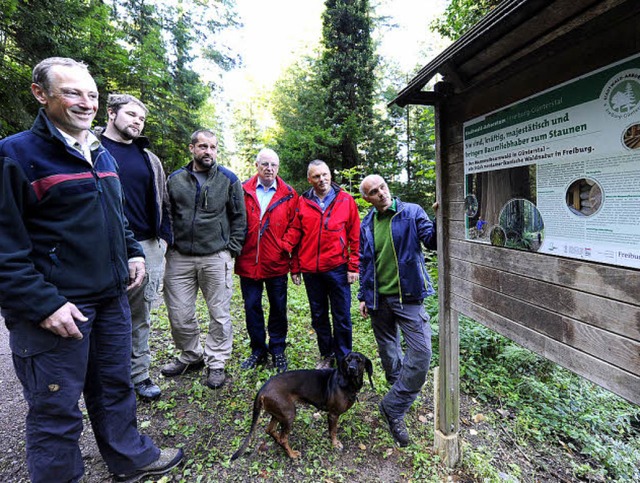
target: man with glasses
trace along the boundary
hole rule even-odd
[[[257,365],[265,363],[270,353],[274,367],[279,372],[287,371],[288,363],[285,353],[288,324],[286,312],[287,306],[287,276],[290,270],[291,254],[296,243],[297,232],[292,228],[294,222],[298,195],[294,189],[277,176],[279,165],[279,157],[275,151],[265,148],[258,153],[256,160],[257,174],[243,183],[244,197],[247,215],[247,234],[242,251],[236,262],[235,271],[240,277],[241,288],[244,301],[247,330],[250,338],[251,354],[240,366],[244,369],[254,369]],[[270,305],[267,329],[265,331],[265,322],[262,304],[262,296],[265,286]],[[267,331],[269,338],[268,347],[266,341]]]
[[[84,417],[77,403],[82,394],[101,455],[117,481],[135,482],[147,476],[164,474],[182,461],[182,449],[159,450],[150,439],[138,432],[136,418],[136,397],[130,380],[131,318],[126,292],[140,286],[145,276],[144,253],[128,228],[123,213],[122,189],[115,161],[89,129],[98,109],[98,89],[85,64],[66,58],[53,57],[43,60],[34,68],[31,91],[42,107],[31,129],[0,140],[0,306],[9,332],[15,371],[23,386],[23,392],[29,408],[26,420],[26,442],[27,464],[31,481],[35,483],[82,481],[84,466],[79,443]]]

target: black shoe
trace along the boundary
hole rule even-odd
[[[409,445],[411,441],[403,418],[392,418],[387,414],[382,402],[379,403],[379,409],[383,418],[389,426],[389,430],[393,438],[397,444],[401,447],[405,447]]]
[[[161,374],[166,377],[171,377],[183,375],[187,372],[195,371],[200,369],[205,366],[203,360],[191,363],[183,363],[177,358],[171,362],[164,366],[161,370]]]
[[[218,369],[209,369],[206,381],[207,386],[212,389],[217,389],[223,386],[226,378],[225,372],[223,368]]]
[[[264,365],[267,361],[267,354],[264,352],[253,352],[246,360],[242,362],[240,367],[246,370],[251,369],[255,369],[259,365]]]
[[[283,353],[275,354],[272,356],[273,364],[277,371],[277,373],[281,373],[287,371],[288,367],[288,362],[286,356],[283,351]]]
[[[143,478],[150,475],[160,475],[166,473],[181,463],[184,457],[183,449],[168,448],[170,449],[162,449],[158,460],[145,466],[130,474],[126,475],[122,474],[113,476],[116,482],[134,483],[139,481]]]
[[[138,396],[143,400],[155,400],[159,398],[161,394],[160,388],[149,378],[148,378],[134,385],[134,389]]]

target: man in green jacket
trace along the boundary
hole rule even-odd
[[[189,148],[193,159],[188,165],[172,173],[167,180],[173,232],[173,244],[167,252],[164,293],[174,341],[181,353],[179,357],[162,368],[161,373],[166,377],[178,376],[207,365],[207,386],[213,389],[221,387],[225,380],[224,367],[232,352],[232,327],[230,315],[234,262],[234,258],[241,252],[246,229],[246,217],[242,184],[233,172],[217,164],[217,139],[214,133],[208,130],[198,130],[192,136]],[[200,331],[195,311],[195,306],[198,289],[202,291],[208,307],[210,317],[208,333],[204,347],[200,343]]]

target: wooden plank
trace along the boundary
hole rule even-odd
[[[451,201],[448,205],[447,216],[452,220],[465,221],[465,210],[463,201]]]
[[[458,259],[452,258],[450,267],[452,275],[499,292],[508,296],[580,321],[598,328],[635,340],[640,342],[640,324],[633,324],[629,321],[640,321],[640,307],[634,305],[556,285],[547,282],[476,264]]]
[[[582,351],[634,374],[640,376],[640,341],[635,341],[580,322],[576,320],[508,296],[503,293],[472,283],[457,277],[453,272],[450,279],[451,293],[470,300],[475,304],[509,320],[518,327],[525,327],[566,345]]]
[[[446,219],[448,234],[449,232],[449,242],[456,240],[466,242],[466,234],[465,232],[466,228],[465,221]]]
[[[549,57],[549,51],[543,48],[512,63],[505,63],[501,72],[491,72],[491,76],[485,77],[483,72],[478,79],[470,79],[467,90],[449,100],[448,109],[452,109],[452,120],[457,123],[475,118],[585,74],[616,61],[637,53],[640,31],[637,27],[639,21],[637,17],[620,25],[620,30],[613,36],[610,31],[593,32],[593,38],[586,42],[582,39],[576,39],[572,42],[565,38],[552,43],[554,47],[554,55]]]
[[[439,349],[440,363],[438,382],[439,391],[437,404],[438,410],[436,417],[436,438],[434,445],[436,451],[444,451],[443,459],[449,466],[455,466],[460,458],[460,452],[454,448],[458,448],[459,412],[459,331],[457,314],[450,311],[450,288],[447,282],[448,278],[450,258],[448,251],[449,244],[445,242],[445,229],[439,229],[437,234],[438,254],[438,269],[443,278],[438,285],[439,307],[440,343]],[[445,176],[443,159],[448,157],[446,137],[443,132],[443,126],[447,124],[447,119],[442,110],[442,103],[438,103],[435,110],[436,152],[436,198],[441,208],[436,214],[438,224],[442,227],[450,205],[450,196],[449,185]],[[435,90],[444,96],[451,92],[451,85],[439,83]],[[445,440],[452,440],[453,444],[440,444]]]
[[[628,303],[636,306],[640,305],[640,271],[578,260],[499,247],[473,242],[455,240],[450,240],[450,256],[485,266],[498,268],[502,270],[535,279]],[[640,320],[633,320],[628,323],[640,325]]]
[[[584,1],[578,2],[555,2],[530,19],[523,28],[514,29],[459,67],[462,72],[476,79],[490,76],[502,71],[510,62],[514,62],[540,49],[565,34],[592,20],[595,15],[601,15],[611,8],[611,5],[602,5],[609,2],[590,1],[597,4],[595,9],[591,4],[588,10],[583,12],[586,6]],[[491,74],[484,73],[489,70]]]
[[[632,403],[640,405],[640,376],[629,373],[615,366],[602,361],[588,354],[561,343],[532,330],[526,327],[519,326],[499,315],[476,304],[471,301],[456,294],[452,294],[451,301],[453,309],[477,321],[528,349],[609,390],[619,395]]]

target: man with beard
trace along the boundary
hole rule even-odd
[[[135,482],[147,476],[163,474],[181,462],[184,453],[179,449],[159,450],[149,438],[139,433],[136,420],[136,396],[130,381],[131,321],[126,292],[140,286],[145,276],[144,253],[128,228],[123,213],[122,189],[115,161],[89,129],[98,109],[98,87],[85,65],[72,59],[55,57],[43,60],[33,70],[32,93],[42,107],[31,129],[0,140],[0,304],[10,336],[14,367],[29,407],[26,419],[26,442],[27,464],[31,481],[37,483],[82,481],[84,466],[79,441],[83,428],[83,415],[78,403],[82,394],[100,453],[117,481]]]
[[[110,94],[107,101],[108,122],[101,139],[103,146],[114,156],[119,166],[119,173],[125,196],[125,214],[135,238],[141,245],[145,253],[147,277],[141,287],[129,291],[128,296],[132,318],[131,378],[136,392],[142,400],[154,400],[160,397],[162,391],[150,378],[151,355],[149,346],[150,316],[152,305],[160,296],[164,266],[164,258],[167,245],[170,241],[169,209],[165,175],[160,160],[148,148],[150,144],[147,138],[141,135],[148,111],[145,105],[136,97],[125,94]]]
[[[176,359],[163,367],[161,371],[165,377],[177,376],[207,366],[206,385],[213,389],[221,387],[225,380],[224,367],[232,352],[232,327],[230,313],[234,264],[234,258],[241,252],[246,230],[246,217],[242,184],[235,174],[216,163],[218,144],[215,134],[209,130],[198,130],[192,135],[189,147],[193,160],[186,166],[172,173],[167,180],[174,240],[167,253],[164,292],[175,345],[181,353]],[[209,321],[208,334],[203,348],[200,341],[200,330],[196,314],[196,299],[199,288],[202,292],[209,310]]]

